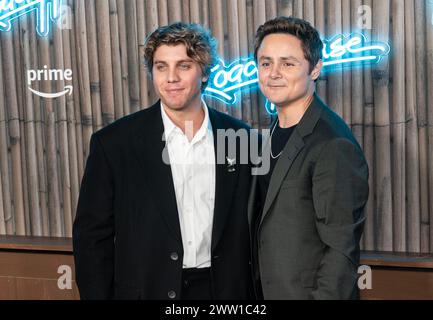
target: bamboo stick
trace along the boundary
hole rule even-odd
[[[169,24],[168,9],[168,7],[167,0],[158,0],[158,8],[159,24],[160,26],[164,26]]]
[[[203,16],[202,20],[202,24],[205,28],[209,28],[210,27],[209,16],[209,0],[203,0],[201,1],[202,5],[202,14]]]
[[[29,234],[31,232],[30,227],[29,198],[28,185],[28,181],[27,177],[28,175],[26,163],[27,161],[27,145],[25,136],[24,113],[25,106],[24,106],[23,79],[24,72],[22,67],[22,63],[15,63],[14,66],[16,78],[17,104],[20,136],[22,139],[20,140],[21,158],[22,182],[23,202],[24,214],[25,234]],[[16,28],[13,29],[12,33],[12,37],[14,49],[14,59],[21,62],[23,59],[20,44],[20,26],[23,20],[27,20],[28,16],[18,21]]]
[[[42,236],[50,236],[49,223],[48,192],[48,190],[46,171],[45,135],[45,124],[43,112],[43,108],[41,102],[41,98],[33,95],[33,105],[35,121],[36,147],[37,157],[38,183],[39,181],[38,191],[39,195],[42,224]],[[39,67],[39,57],[37,43],[37,35],[34,28],[29,28],[28,30],[29,34],[31,53],[30,57],[32,69],[37,70]],[[41,92],[40,82],[38,81],[32,83],[32,88]],[[36,26],[36,20],[34,15],[30,16],[31,25]]]
[[[169,24],[183,20],[182,19],[182,4],[181,0],[167,0],[168,16],[169,20]]]
[[[15,221],[15,235],[25,235],[25,215],[24,211],[22,178],[21,157],[21,141],[18,108],[18,102],[16,84],[16,79],[14,69],[14,59],[12,39],[9,33],[2,38],[3,62],[4,81],[5,89],[5,100],[8,111],[8,125],[10,140],[10,145],[12,165],[12,191],[14,203],[13,209]]]
[[[38,179],[36,151],[35,122],[33,96],[31,92],[24,86],[22,89],[24,90],[25,103],[24,122],[25,132],[24,136],[26,140],[26,162],[24,163],[28,171],[27,177],[29,204],[29,212],[30,218],[28,222],[31,230],[30,230],[25,233],[37,236],[42,236],[42,219],[40,211],[38,185],[39,187]],[[20,21],[21,29],[21,41],[23,57],[23,69],[28,70],[32,69],[32,66],[30,58],[30,44],[28,28],[28,19],[23,19]]]
[[[190,0],[183,0],[181,1],[181,5],[182,11],[181,20],[185,22],[190,22]],[[178,10],[181,8],[179,7],[177,10]]]
[[[342,110],[343,118],[348,126],[352,128],[352,101],[351,97],[352,93],[352,84],[351,82],[352,72],[351,68],[347,68],[342,75],[343,85],[342,89],[343,93],[342,105],[343,109]],[[351,32],[351,9],[350,0],[341,0],[342,20],[342,33],[348,36]],[[358,141],[362,146],[362,141]]]
[[[365,211],[366,220],[363,237],[363,250],[375,250],[376,246],[375,229],[375,207],[376,203],[375,194],[375,174],[374,151],[375,146],[374,131],[374,105],[372,75],[371,68],[367,67],[362,69],[356,69],[352,71],[352,101],[353,105],[352,118],[352,126],[354,134],[363,147],[364,152],[369,168],[369,196]],[[362,5],[362,0],[354,2],[352,7],[357,9],[352,11],[352,21],[355,22],[353,32],[362,31],[369,41],[372,38],[370,29],[359,30],[358,21],[359,17],[358,8]],[[371,0],[364,0],[364,5],[372,6]]]
[[[249,47],[249,51],[253,53],[254,47],[254,42],[255,34],[257,29],[255,25],[254,18],[254,12],[253,5],[252,1],[246,1],[247,31],[248,29],[247,35]],[[251,102],[251,106],[250,106],[252,117],[252,127],[259,129],[261,127],[260,123],[259,114],[259,104],[258,97],[260,93],[258,89],[256,90],[251,90],[250,96]]]
[[[217,47],[219,57],[224,60],[227,58],[225,54],[224,27],[223,20],[224,22],[224,15],[222,7],[222,0],[212,0],[210,3],[210,15],[212,18],[210,22],[210,27],[212,31],[213,35],[218,41],[218,49]],[[217,110],[222,111],[220,112],[228,113],[228,107],[224,104],[216,102],[210,105],[215,106]]]
[[[428,123],[428,135],[429,139],[428,154],[428,158],[429,168],[428,172],[429,184],[429,196],[430,204],[429,208],[430,226],[430,249],[432,252],[433,244],[433,200],[433,145],[433,107],[433,90],[430,89],[433,88],[433,73],[428,71],[427,76],[427,89]],[[433,28],[429,25],[427,25],[426,30],[426,44],[427,70],[429,71],[433,70]],[[427,23],[432,20],[433,12],[433,4],[431,1],[427,1],[426,4],[426,11],[425,9]]]
[[[202,1],[202,10],[203,18],[202,25],[206,28],[210,30],[211,34],[215,37],[215,33],[213,29],[211,28],[209,19],[211,14],[210,13],[210,6],[207,0]],[[215,101],[209,97],[205,95],[203,96],[202,97],[205,102],[206,102],[207,106],[212,108],[217,109],[215,105]],[[218,42],[217,45],[217,49],[222,44]]]
[[[122,78],[120,48],[118,18],[117,5],[116,0],[110,0],[109,4],[110,16],[110,38],[112,45],[111,44],[112,66],[113,85],[114,103],[114,119],[118,119],[124,116],[123,101]]]
[[[149,35],[155,30],[158,28],[158,4],[157,0],[147,0],[146,3],[145,15],[146,19],[146,25],[147,35]],[[196,11],[198,8],[198,4],[197,3],[197,8],[195,8]]]
[[[341,116],[343,116],[343,79],[341,70],[334,70],[328,73],[328,98],[329,106],[336,112]],[[341,34],[342,30],[342,21],[341,0],[329,0],[327,3],[327,15],[328,19],[327,30],[327,38],[330,38],[337,34]]]
[[[375,135],[376,139],[375,150],[376,178],[376,196],[378,200],[376,216],[377,216],[376,227],[378,231],[377,250],[384,251],[393,251],[393,219],[392,188],[391,182],[390,125],[389,102],[389,62],[386,56],[379,65],[373,70],[374,88],[374,95],[375,115],[374,119],[375,125]],[[389,0],[383,1],[373,1],[373,41],[387,41],[389,34],[390,4]]]
[[[59,166],[60,172],[59,172],[61,196],[62,200],[62,236],[72,237],[72,214],[70,173],[68,129],[68,123],[66,105],[66,96],[61,96],[55,100],[56,104],[56,108],[54,112],[56,116],[57,142],[57,149]],[[59,28],[53,28],[52,34],[53,38],[53,54],[55,68],[65,70],[63,57],[64,59],[62,32]],[[65,89],[65,82],[64,79],[55,81],[56,87],[55,92],[60,92]]]
[[[96,131],[102,128],[105,124],[102,118],[101,87],[99,62],[98,49],[98,34],[103,32],[97,32],[97,30],[101,31],[97,25],[96,16],[95,1],[85,1],[85,6],[87,43],[87,53],[89,74],[92,112],[93,122],[93,131]]]
[[[425,30],[426,24],[426,18],[424,14],[426,10],[424,1],[415,1],[415,43],[416,47],[415,51],[416,71],[416,97],[418,130],[419,162],[419,177],[420,181],[419,192],[420,192],[421,238],[420,250],[424,253],[430,252],[429,202],[428,169],[428,136],[427,95],[426,82],[427,84],[426,67],[426,34]]]
[[[130,106],[130,102],[129,91],[130,93],[129,84],[128,64],[127,47],[127,37],[125,15],[125,8],[123,0],[117,0],[117,5],[119,25],[119,34],[120,48],[121,70],[122,84],[123,98],[123,102],[124,114],[127,115],[131,112]]]
[[[201,23],[200,12],[201,1],[199,0],[190,0],[190,21],[193,23]]]
[[[267,0],[266,2],[265,0],[266,14],[267,20],[275,18],[277,15],[277,4],[276,0]]]
[[[363,70],[360,68],[354,68],[351,72],[352,89],[350,91],[351,98],[350,103],[345,100],[344,103],[344,108],[345,120],[350,117],[350,122],[346,122],[351,125],[352,130],[355,137],[361,146],[365,149],[366,145],[364,144],[363,137],[364,121],[363,116],[364,112],[363,103]],[[352,26],[356,26],[357,20],[359,19],[357,10],[362,4],[362,0],[354,0],[352,3],[352,8],[350,17],[352,22]],[[352,32],[359,31],[357,27],[349,28],[346,25],[343,33],[348,34]],[[347,1],[344,0],[343,5],[347,8]],[[345,75],[344,83],[348,80]],[[346,96],[346,90],[344,90]]]
[[[56,121],[55,116],[54,103],[52,99],[44,99],[44,113],[46,121],[45,139],[46,139],[47,168],[48,186],[49,214],[50,212],[50,236],[59,237],[63,236],[63,225],[61,209],[60,176],[59,178],[56,142]],[[50,45],[48,40],[44,38],[39,38],[38,41],[39,47],[40,63],[48,68],[51,66]],[[52,86],[50,81],[42,81],[41,86],[43,92],[54,92],[55,89]]]
[[[238,59],[240,54],[240,45],[239,20],[239,16],[238,5],[237,1],[228,1],[227,4],[227,12],[228,34],[228,42],[229,60],[233,61]],[[241,103],[237,102],[236,104],[229,107],[228,110],[231,115],[239,119],[242,119],[242,112]],[[238,95],[241,96],[241,92],[238,93]]]
[[[326,37],[326,29],[325,16],[326,18],[325,11],[325,0],[317,0],[315,3],[315,27],[319,32],[322,39]],[[327,84],[328,78],[326,72],[322,71],[316,83],[316,87],[317,93],[326,104],[327,101]]]
[[[78,180],[80,184],[84,169],[84,163],[83,134],[81,113],[81,106],[80,99],[81,95],[80,91],[78,65],[77,50],[75,50],[77,41],[76,39],[77,29],[74,22],[77,21],[75,4],[74,0],[69,0],[68,4],[72,11],[72,14],[70,22],[72,31],[69,33],[70,47],[71,49],[70,54],[71,58],[72,82],[74,90],[72,96],[73,102],[69,110],[70,118],[74,120],[75,128],[71,129],[75,131],[75,139],[76,153],[71,148],[71,154],[76,160],[70,163],[76,163],[78,172]],[[77,193],[75,197],[79,197]],[[75,217],[75,212],[73,214]]]
[[[278,11],[279,15],[284,16],[292,16],[293,14],[293,0],[288,1],[286,0],[278,0],[277,7],[278,5]]]
[[[406,174],[407,204],[404,209],[407,217],[407,250],[410,252],[420,252],[421,248],[420,227],[421,227],[419,181],[419,149],[416,102],[416,66],[415,39],[414,2],[405,1],[404,9],[405,15],[404,19],[405,31],[405,44],[406,80],[405,84],[406,92],[406,115],[407,119],[406,126],[406,141],[407,145],[405,162],[406,166]]]
[[[157,0],[146,1],[146,31],[144,35],[143,44],[145,43],[145,39],[153,32],[159,27],[158,6]],[[144,52],[141,53],[143,58],[141,58],[143,64],[142,69],[145,74],[147,80],[148,94],[148,104],[141,107],[146,107],[152,105],[157,102],[159,98],[154,88],[151,75],[151,70],[147,70],[147,69],[144,63]],[[143,46],[143,51],[144,49],[144,44]],[[151,8],[148,7],[151,5]]]
[[[127,45],[128,67],[130,96],[130,100],[131,112],[137,112],[140,108],[140,83],[139,72],[137,67],[139,64],[138,52],[137,37],[137,27],[136,23],[137,19],[137,12],[135,0],[129,3],[130,5],[125,6],[125,12],[127,19],[125,19],[126,23]]]
[[[146,34],[146,28],[145,9],[144,2],[138,0],[137,5],[137,27],[139,59],[138,65],[135,67],[139,69],[140,87],[140,110],[144,107],[149,105],[148,77],[147,70],[144,65],[144,50]]]
[[[363,131],[363,136],[357,141],[362,141],[362,145],[369,168],[369,196],[365,211],[366,221],[362,238],[361,245],[361,250],[374,250],[376,246],[375,222],[376,218],[375,211],[376,200],[374,195],[375,179],[374,146],[375,142],[374,135],[374,106],[373,89],[371,68],[364,65],[362,69],[353,69],[352,76],[353,89],[359,86],[363,87],[363,91],[352,90],[352,99],[354,104],[352,116],[352,130],[358,140],[359,131]],[[352,10],[352,15],[353,27],[352,32],[362,32],[369,41],[372,38],[370,29],[365,29],[361,30],[362,26],[358,25],[360,17],[357,9],[361,6],[362,0],[356,1],[353,6],[357,10]],[[372,5],[371,0],[364,0],[363,4],[371,8]],[[359,104],[361,99],[361,114],[355,110],[355,106]],[[356,125],[364,116],[364,121],[362,129]],[[361,78],[360,80],[357,74],[360,73]],[[359,91],[360,97],[356,96]],[[366,52],[367,56],[371,52]]]
[[[266,21],[266,10],[264,2],[257,0],[253,0],[254,20],[254,30],[258,29],[260,25],[264,24]],[[260,127],[264,128],[268,128],[271,122],[271,119],[269,115],[266,111],[265,106],[266,101],[263,95],[259,93],[258,98],[258,111],[259,121]]]
[[[3,76],[2,65],[0,65],[0,234],[7,234],[11,233],[10,226],[10,220],[12,217],[11,210],[10,191],[8,171],[7,146],[6,137],[7,135],[5,111],[6,107],[4,98],[3,81]],[[2,54],[2,45],[0,40],[0,61],[3,61]]]
[[[77,31],[75,32],[76,38],[75,44],[77,51],[77,63],[78,69],[77,73],[80,87],[81,123],[83,135],[82,142],[84,154],[82,158],[87,159],[89,152],[89,148],[90,138],[93,132],[93,127],[92,108],[91,101],[90,82],[88,57],[87,36],[87,32],[85,16],[85,0],[76,0],[76,10],[75,23]]]
[[[303,15],[304,19],[308,21],[314,26],[315,24],[315,15],[314,0],[304,0],[303,5]]]
[[[114,111],[113,77],[111,52],[110,29],[110,25],[109,0],[98,0],[96,3],[97,22],[98,32],[98,53],[101,81],[101,96],[103,127],[113,122],[115,116]]]
[[[73,93],[66,96],[66,108],[67,130],[68,149],[69,163],[68,167],[69,171],[70,186],[71,218],[70,216],[71,223],[75,218],[75,213],[78,201],[79,189],[79,179],[81,178],[78,173],[77,148],[76,126],[77,122],[74,111],[74,104],[75,102]],[[63,58],[65,70],[72,70],[72,53],[74,52],[71,48],[71,31],[66,29],[62,31]],[[65,80],[65,85],[73,85],[73,82]],[[73,79],[75,78],[75,74],[73,72]],[[67,22],[71,24],[71,21]]]
[[[405,251],[407,246],[405,234],[406,230],[405,200],[406,195],[405,186],[406,175],[404,163],[405,163],[405,97],[405,60],[404,43],[405,39],[404,34],[404,3],[401,1],[393,0],[392,5],[392,19],[394,20],[392,31],[393,55],[392,74],[393,83],[392,88],[392,111],[391,115],[392,119],[391,133],[392,141],[391,148],[392,146],[392,164],[393,204],[394,250],[399,251]]]
[[[303,18],[303,1],[301,0],[293,0],[293,16],[300,18]]]
[[[364,84],[363,88],[364,96],[361,106],[364,110],[363,138],[362,140],[364,145],[363,149],[369,168],[369,196],[365,211],[366,220],[363,238],[364,250],[378,250],[377,242],[377,238],[380,232],[377,232],[379,225],[376,221],[378,217],[376,205],[377,203],[375,185],[376,178],[375,147],[375,137],[374,116],[375,112],[373,92],[372,73],[370,68],[365,68],[363,74],[361,71],[361,79],[359,80],[362,84],[362,77],[364,77]],[[355,75],[354,88],[358,88],[356,85],[357,79]]]
[[[246,122],[251,126],[253,125],[252,112],[252,100],[250,90],[247,88],[243,91],[241,103],[242,113],[242,119]],[[238,7],[239,21],[239,34],[244,35],[248,35],[247,15],[246,0],[237,0]],[[239,53],[241,57],[250,57],[251,55],[249,50],[248,41],[248,36],[239,37]]]
[[[0,173],[0,235],[6,235],[6,222],[4,213],[3,194],[2,180],[1,171]],[[1,108],[1,104],[0,102],[0,106]]]

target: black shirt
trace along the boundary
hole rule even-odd
[[[258,178],[261,198],[262,210],[265,202],[270,180],[275,166],[281,154],[280,154],[284,148],[297,125],[287,128],[280,128],[278,120],[271,133],[270,141],[272,150],[272,154],[274,157],[270,156],[270,167],[269,172],[265,175],[260,175]]]

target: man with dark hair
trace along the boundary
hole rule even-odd
[[[290,17],[278,17],[260,26],[256,33],[255,56],[258,67],[260,88],[269,101],[277,106],[278,116],[271,126],[271,133],[262,156],[270,155],[271,169],[268,174],[254,178],[249,203],[249,219],[254,236],[253,247],[254,273],[257,294],[266,299],[353,299],[358,297],[357,272],[360,251],[359,244],[363,228],[364,218],[363,210],[368,198],[368,167],[361,149],[345,122],[325,104],[315,93],[315,82],[320,74],[322,66],[321,54],[323,45],[318,33],[306,20]]]
[[[252,289],[247,204],[251,173],[250,165],[237,162],[238,158],[227,159],[225,163],[217,163],[217,129],[250,130],[245,124],[229,116],[207,107],[200,95],[206,86],[210,71],[216,60],[216,40],[205,30],[197,24],[176,23],[157,29],[147,38],[144,57],[160,101],[150,107],[123,118],[93,134],[90,143],[90,152],[82,182],[73,233],[73,240],[77,282],[82,299],[248,299],[252,297]]]

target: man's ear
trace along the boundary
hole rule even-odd
[[[323,66],[323,61],[320,59],[317,63],[313,70],[312,70],[311,74],[310,74],[313,81],[318,80],[316,79],[320,76],[321,70]]]
[[[207,82],[209,78],[209,75],[205,76],[203,76],[202,79],[202,83]]]

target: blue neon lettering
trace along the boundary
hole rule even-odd
[[[51,22],[54,22],[60,18],[61,14],[60,8],[63,0],[0,0],[0,31],[10,31],[12,27],[12,21],[17,19],[22,16],[28,14],[33,11],[36,11],[36,18],[37,22],[36,31],[41,36],[46,36],[49,34]]]
[[[386,43],[379,43],[375,44],[371,43],[367,45],[364,34],[354,33],[348,36],[339,35],[331,39],[330,41],[324,40],[324,46],[322,54],[323,58],[323,65],[324,67],[332,65],[342,65],[348,63],[367,61],[370,60],[377,62],[379,62],[381,58],[389,53],[390,49],[389,45]],[[368,52],[368,56],[363,56],[362,52]],[[360,53],[361,55],[355,55]]]
[[[208,86],[205,91],[204,94],[220,100],[224,103],[229,104],[234,104],[236,101],[236,90],[248,87],[258,82],[257,72],[258,73],[257,67],[253,59],[249,58],[250,59],[240,59],[227,66],[221,59],[216,66],[211,69],[211,74],[209,78]]]

